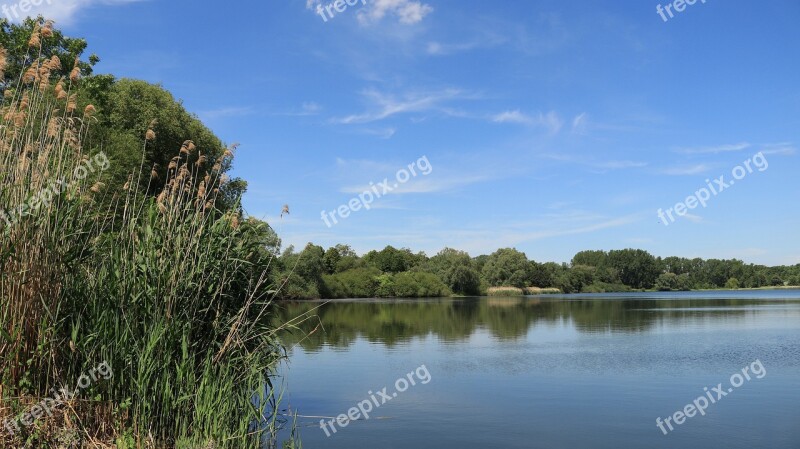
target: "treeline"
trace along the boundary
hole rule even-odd
[[[628,249],[605,251],[581,251],[569,263],[539,262],[529,259],[524,253],[512,248],[500,249],[491,254],[472,257],[464,251],[446,248],[431,258],[422,252],[415,253],[406,248],[398,249],[391,246],[359,256],[349,246],[340,244],[327,249],[310,243],[298,253],[291,246],[278,259],[275,284],[286,285],[281,294],[287,299],[312,298],[429,297],[456,295],[486,295],[492,287],[527,288],[555,288],[565,293],[594,293],[645,290],[673,291],[703,289],[775,287],[800,284],[800,265],[772,267],[751,264],[735,259],[728,260],[673,257],[656,257],[641,249]]]

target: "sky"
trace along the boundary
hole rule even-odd
[[[660,0],[573,1],[555,0],[356,0],[336,6],[316,0],[276,0],[229,2],[201,0],[43,0],[32,12],[42,12],[68,35],[88,39],[89,52],[101,56],[96,71],[163,84],[226,143],[239,143],[232,175],[248,180],[249,189],[243,201],[247,214],[269,221],[288,246],[348,244],[361,253],[391,245],[434,254],[444,247],[462,249],[474,256],[513,246],[537,261],[568,262],[576,252],[588,249],[642,248],[658,256],[729,258],[770,265],[800,263],[798,157],[800,134],[800,1],[699,0],[683,7]],[[291,214],[279,217],[285,203]]]

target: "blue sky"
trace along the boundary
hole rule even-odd
[[[247,213],[270,221],[288,245],[348,243],[360,252],[392,245],[434,254],[445,245],[478,254],[515,246],[537,261],[568,261],[578,250],[638,247],[662,256],[739,258],[751,263],[800,264],[797,149],[800,144],[800,4],[796,0],[696,2],[666,22],[656,12],[657,1],[589,1],[367,0],[323,20],[313,0],[222,2],[178,0],[127,1],[53,0],[44,6],[68,35],[85,37],[102,60],[96,71],[162,83],[228,143],[239,142],[234,173],[250,182],[244,202]],[[425,155],[434,169],[427,175],[420,175],[329,229],[319,215],[347,203],[364,186],[379,183]],[[770,166],[754,172],[666,227],[655,211],[672,207],[723,174],[730,181],[732,169],[762,151]],[[290,216],[278,219],[283,203],[291,206]]]

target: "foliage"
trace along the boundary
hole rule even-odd
[[[413,277],[399,276],[405,273],[425,273],[433,275],[453,293],[466,296],[491,294],[488,290],[495,287],[532,288],[551,288],[564,293],[602,293],[652,289],[666,291],[676,291],[709,288],[733,288],[728,283],[731,278],[736,278],[739,287],[781,286],[785,284],[800,283],[800,265],[789,267],[768,267],[745,264],[739,260],[691,259],[677,257],[657,258],[642,250],[632,249],[609,251],[596,250],[579,252],[572,260],[572,265],[528,260],[524,253],[508,248],[472,258],[465,252],[447,247],[431,258],[407,249],[398,250],[390,246],[380,251],[370,251],[361,258],[348,246],[339,244],[324,251],[318,247],[307,255],[311,260],[302,263],[299,270],[292,271],[300,255],[287,251],[278,263],[284,273],[277,282],[288,282],[283,298],[395,297],[407,292],[409,297],[442,295],[440,287],[428,288],[431,284],[424,278],[413,278],[420,284],[413,288],[409,283]]]
[[[687,274],[682,274],[678,275],[674,273],[662,273],[657,279],[655,283],[654,289],[661,291],[686,291],[691,289],[691,282]]]
[[[469,255],[465,252],[449,248],[445,248],[429,260],[425,266],[425,270],[438,276],[453,292],[464,295],[476,295],[480,294],[480,286],[481,280],[478,271]]]
[[[618,271],[620,280],[626,285],[638,289],[647,289],[652,288],[659,273],[659,268],[656,259],[646,251],[638,249],[626,249],[622,250],[613,250],[608,253],[608,260],[610,265]]]
[[[216,207],[225,193],[212,187],[226,184],[219,171],[207,172],[196,162],[198,147],[193,144],[173,147],[174,163],[154,179],[148,171],[132,170],[123,184],[96,171],[83,178],[75,170],[99,159],[110,169],[116,161],[91,144],[93,129],[100,126],[95,105],[78,108],[77,95],[80,78],[76,71],[62,81],[57,58],[42,56],[56,32],[47,24],[35,29],[28,54],[11,56],[12,61],[23,61],[24,82],[7,88],[0,116],[0,210],[29,205],[15,220],[0,220],[0,327],[3,339],[0,345],[0,422],[11,410],[22,410],[64,385],[73,385],[76,379],[106,361],[114,373],[59,410],[57,415],[12,437],[3,434],[0,447],[53,447],[56,430],[75,435],[77,445],[89,445],[88,437],[140,447],[145,442],[181,447],[260,447],[262,437],[271,438],[278,427],[277,398],[271,384],[275,366],[285,355],[272,323],[275,307],[270,279],[273,251],[281,244],[267,224],[242,217],[238,210],[238,197],[229,210]],[[120,125],[119,134],[129,133],[131,140],[119,140],[118,152],[156,154],[151,134],[141,127]],[[180,142],[199,129],[177,123],[173,131]],[[115,101],[131,104],[151,98],[126,99],[136,91],[116,91]],[[55,184],[62,187],[45,201],[40,193]],[[219,161],[229,167],[232,154],[221,153]],[[128,123],[148,123],[151,117],[144,115]],[[140,113],[159,112],[145,106]],[[9,40],[7,26],[2,37]]]
[[[491,286],[511,286],[520,288],[528,287],[531,276],[529,262],[525,254],[514,249],[510,248],[504,248],[495,252],[488,257],[482,271],[482,275]]]
[[[73,69],[77,65],[80,75],[87,76],[92,73],[94,65],[101,60],[94,53],[88,58],[88,62],[81,62],[80,58],[88,45],[85,39],[65,37],[60,30],[52,27],[52,22],[47,22],[40,16],[35,19],[28,17],[20,23],[12,23],[6,18],[0,19],[0,47],[7,51],[6,66],[3,72],[2,80],[3,90],[16,85],[20,80],[22,74],[34,61],[37,56],[46,59],[50,59],[55,55],[60,61],[62,65],[51,72],[54,79],[69,77]],[[37,51],[35,55],[29,52],[32,35],[37,37],[39,45],[35,46]]]

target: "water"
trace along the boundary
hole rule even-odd
[[[304,323],[304,331],[316,331],[302,341],[298,335],[287,338],[291,362],[284,371],[289,406],[297,414],[304,448],[615,448],[800,448],[800,291],[759,291],[753,292],[666,293],[552,296],[509,299],[483,298],[378,301],[372,300],[292,303],[285,305],[287,318],[315,308],[318,318]],[[370,412],[370,419],[353,421],[326,437],[318,418],[339,416],[385,387],[395,393],[395,381],[410,373],[416,384]],[[698,414],[663,432],[655,423],[681,410],[721,382],[725,395]],[[746,367],[749,378],[738,388],[731,387],[731,376]],[[430,381],[423,385],[414,369],[424,365]]]

